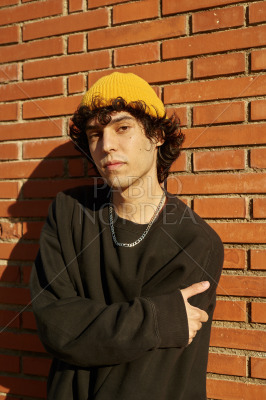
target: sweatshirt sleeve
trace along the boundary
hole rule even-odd
[[[50,207],[48,217],[40,238],[40,247],[32,273],[30,283],[32,299],[32,305],[36,320],[41,341],[48,352],[55,357],[71,364],[82,367],[88,367],[118,364],[131,361],[141,356],[146,352],[157,348],[184,347],[188,341],[188,331],[185,307],[182,296],[180,291],[155,297],[138,297],[129,302],[121,302],[108,305],[104,303],[79,295],[69,272],[69,266],[66,262],[58,234],[55,201]],[[72,259],[71,269],[78,268],[78,260]]]

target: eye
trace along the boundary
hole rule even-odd
[[[118,130],[124,132],[128,130],[129,128],[129,126],[127,125],[123,125],[119,127]]]
[[[91,141],[96,140],[99,136],[99,132],[91,132],[93,133],[89,133],[87,136],[89,141]]]

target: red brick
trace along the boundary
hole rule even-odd
[[[134,73],[138,75],[151,84],[160,82],[178,80],[185,80],[187,77],[187,64],[186,60],[179,60],[177,61],[170,61],[162,63],[156,63],[145,65],[138,65],[130,67],[124,68],[118,68],[114,70],[102,71],[93,72],[89,72],[89,87],[94,83],[101,77],[105,75],[115,71],[120,72],[130,72]]]
[[[0,201],[0,217],[4,217],[47,217],[48,207],[51,201],[52,200],[21,200],[16,202],[12,201]],[[5,248],[7,253],[9,252],[9,248]],[[13,249],[11,245],[10,251]],[[35,194],[34,198],[36,196],[36,192]]]
[[[22,362],[23,368],[23,372],[26,374],[38,375],[43,376],[48,376],[49,371],[51,363],[51,359],[32,357],[23,357]]]
[[[201,58],[196,58],[193,62],[193,77],[196,78],[209,77],[225,75],[229,75],[238,73],[245,72],[245,53],[233,53],[231,54],[226,54]]]
[[[251,329],[245,329],[247,328],[240,329],[230,328],[212,327],[211,333],[210,346],[219,347],[253,350],[258,351],[264,351],[265,349],[266,331]],[[232,398],[229,399],[232,400]]]
[[[0,0],[0,7],[1,7],[9,5],[14,5],[18,4],[19,0]]]
[[[228,50],[247,49],[251,47],[259,47],[266,44],[266,26],[257,26],[253,27],[243,28],[237,30],[237,35],[234,30],[219,32],[215,32],[210,35],[209,33],[184,38],[172,39],[165,41],[162,46],[164,59],[173,58],[178,58],[198,55],[203,54],[207,54],[220,52]]]
[[[245,168],[245,150],[219,150],[217,151],[201,151],[193,154],[193,166],[195,171],[214,170],[224,170],[241,169]]]
[[[82,33],[78,34],[70,35],[68,38],[68,53],[74,53],[83,52],[84,50],[85,39],[85,35]]]
[[[168,14],[179,13],[187,11],[192,12],[190,11],[214,7],[222,5],[227,5],[237,3],[246,2],[246,0],[203,0],[199,1],[191,0],[181,0],[175,1],[163,0],[163,14],[166,15]],[[98,0],[93,0],[96,1]]]
[[[161,100],[162,98],[162,88],[158,86],[152,86],[152,87],[156,94]],[[121,71],[123,71],[123,68],[121,68]],[[117,71],[117,69],[113,70],[116,71]],[[127,68],[126,72],[128,70]]]
[[[252,357],[251,358],[251,377],[257,378],[266,379],[266,358]]]
[[[21,400],[21,398],[14,397],[12,396],[13,397],[8,396],[8,397],[4,395],[5,396],[0,395],[0,400]],[[27,0],[23,0],[25,1]]]
[[[83,159],[73,159],[68,161],[69,176],[72,177],[80,177],[84,176],[84,164]]]
[[[34,261],[37,255],[37,252],[39,248],[39,244],[28,243],[24,243],[20,242],[16,243],[12,243],[2,242],[4,243],[0,243],[1,257],[3,259],[8,259],[16,261],[18,260],[21,261]],[[30,216],[32,216],[32,212]],[[33,212],[36,213],[36,211]],[[3,295],[3,293],[0,294]]]
[[[63,4],[61,0],[47,0],[44,2],[34,1],[32,4],[22,5],[16,7],[12,7],[12,9],[7,8],[0,11],[0,25],[4,25],[11,24],[17,22],[22,22],[39,18],[42,18],[59,14],[63,13]]]
[[[265,224],[261,223],[235,223],[209,223],[213,228],[220,236],[223,242],[232,243],[266,243],[266,235]]]
[[[226,269],[245,269],[246,264],[245,257],[246,253],[244,249],[234,248],[225,248],[224,251],[224,263],[223,268]]]
[[[93,178],[90,179],[86,178],[82,178],[80,179],[76,178],[74,179],[68,179],[49,181],[29,181],[24,184],[23,191],[24,197],[29,198],[35,198],[37,192],[39,198],[45,197],[46,198],[50,197],[53,198],[60,191],[61,191],[83,185],[95,184]]]
[[[0,88],[0,94],[2,101],[6,101],[24,99],[34,98],[41,97],[50,96],[58,94],[60,95],[63,94],[63,78],[54,78],[52,79],[45,79],[32,82],[13,83],[8,85],[2,85]]]
[[[258,384],[250,384],[242,382],[231,381],[227,380],[224,381],[219,379],[207,379],[207,394],[209,398],[217,399],[230,400],[238,400],[243,399],[247,400],[262,399],[265,397],[266,393],[265,386]]]
[[[5,160],[18,159],[18,147],[17,143],[0,143],[0,160]]]
[[[30,281],[32,266],[30,265],[26,265],[28,266],[23,266],[23,272],[22,270],[23,279],[23,283],[24,283],[28,285]],[[22,318],[23,320],[23,315]]]
[[[37,327],[35,318],[33,312],[29,311],[26,311],[22,313],[22,326],[24,329],[28,329],[37,330]]]
[[[6,65],[0,66],[0,82],[4,82],[13,81],[18,79],[18,71],[17,64],[10,64]]]
[[[266,119],[266,100],[258,100],[254,101],[251,101],[251,120],[261,120]]]
[[[64,97],[51,99],[41,100],[29,102],[23,104],[23,118],[26,119],[37,118],[41,117],[60,116],[71,115],[75,112],[81,101],[82,96],[72,96],[70,97]]]
[[[266,18],[266,5],[265,1],[261,1],[254,4],[250,4],[249,7],[249,23],[252,24],[252,23],[265,22]]]
[[[14,103],[10,103],[12,104],[4,104],[0,105],[0,121],[9,121],[16,120],[18,116],[18,104]],[[1,159],[1,154],[0,157]]]
[[[0,164],[0,178],[4,179],[21,178],[32,178],[49,177],[49,178],[62,176],[64,171],[63,160],[44,160],[42,161],[14,161]]]
[[[258,199],[253,199],[253,218],[266,218],[266,198],[256,198]]]
[[[13,140],[22,139],[50,137],[58,136],[62,136],[63,121],[59,119],[55,120],[49,120],[45,121],[27,122],[22,123],[5,125],[0,126],[0,140]]]
[[[46,76],[50,76],[74,73],[97,69],[107,68],[110,64],[110,55],[108,51],[95,52],[97,53],[92,52],[84,54],[71,55],[60,57],[58,60],[57,58],[25,63],[23,73],[24,79],[29,79],[41,77]]]
[[[204,198],[202,199],[198,198],[194,199],[194,208],[195,212],[199,214],[203,218],[245,218],[246,214],[246,204],[244,198],[226,198],[221,197],[217,198]]]
[[[265,70],[266,68],[266,50],[259,50],[257,51],[253,51],[251,54],[251,70]]]
[[[100,9],[96,10],[85,12],[64,16],[52,18],[42,21],[32,23],[24,24],[23,29],[23,40],[25,41],[45,37],[81,31],[85,31],[96,28],[108,26],[108,9]]]
[[[251,167],[256,168],[266,168],[266,148],[257,148],[255,149],[251,149],[250,154],[250,163]]]
[[[85,89],[85,79],[84,75],[75,75],[73,76],[69,76],[68,79],[68,93],[70,94],[83,92]]]
[[[245,106],[244,102],[232,102],[228,103],[222,103],[218,104],[206,105],[197,106],[193,107],[193,125],[200,125],[217,124],[233,122],[243,122],[245,119]]]
[[[253,276],[231,275],[222,275],[219,282],[217,290],[217,294],[221,295],[242,296],[265,297],[266,293],[266,277],[262,276]]]
[[[262,323],[266,323],[266,303],[262,303],[252,302],[251,305],[251,321],[253,322]]]
[[[160,40],[174,36],[176,37],[186,33],[186,20],[185,16],[176,16],[159,20],[132,24],[125,26],[120,26],[99,30],[92,31],[88,33],[88,48],[89,50],[116,46],[146,42],[154,40]]]
[[[227,301],[217,300],[216,307],[214,313],[214,320],[233,321],[246,321],[246,302],[244,301]]]
[[[83,0],[68,0],[68,7],[69,13],[75,12],[78,11],[82,11],[83,9]]]
[[[34,141],[27,141],[23,143],[23,159],[42,158],[47,158],[72,156],[76,156],[80,154],[74,147],[72,140],[63,138],[61,139],[54,139]]]
[[[209,353],[208,357],[208,361],[207,372],[221,374],[241,376],[246,376],[246,357],[242,356],[223,354]]]
[[[266,182],[265,174],[261,173],[241,173],[229,174],[223,173],[223,174],[183,175],[179,175],[178,178],[183,191],[179,194],[185,195],[190,194],[209,194],[238,193],[236,194],[245,193],[264,193]],[[175,179],[169,177],[169,191],[174,194],[175,188]]]
[[[4,304],[11,304],[26,305],[31,302],[30,301],[31,297],[30,296],[30,292],[28,288],[24,288],[6,287],[2,287],[1,289],[0,298],[0,302]]]
[[[20,282],[20,271],[18,266],[12,265],[0,265],[0,276],[1,282]]]
[[[166,108],[166,113],[169,117],[173,114],[175,114],[178,118],[180,121],[180,126],[184,126],[187,125],[187,107],[170,107]]]
[[[19,328],[20,326],[20,324],[19,313],[14,311],[6,310],[0,310],[0,323],[1,331],[3,327],[4,329],[8,328]],[[0,370],[4,370],[3,366],[1,369],[1,354],[0,357]]]
[[[19,187],[17,182],[0,182],[0,198],[17,198],[19,193]]]
[[[228,99],[242,97],[266,95],[266,75],[258,75],[255,77],[243,77],[231,79],[222,79],[213,81],[197,82],[175,84],[170,86],[165,86],[164,93],[165,104],[195,102],[209,100]]]
[[[103,6],[114,4],[126,2],[128,2],[128,0],[88,0],[88,8],[93,8]]]
[[[158,17],[158,0],[142,0],[137,2],[127,4],[117,5],[113,7],[113,23],[116,24],[132,21],[143,20],[151,18]]]
[[[44,222],[34,221],[27,221],[29,222],[24,222],[22,223],[23,227],[23,239],[27,239],[25,240],[32,239],[39,239],[42,227],[43,227]],[[36,194],[36,199],[38,196],[38,194]]]
[[[1,223],[0,221],[0,239],[4,240],[7,239],[15,239],[20,238],[22,234],[22,230],[21,223],[16,223],[6,222],[2,221]]]
[[[12,376],[3,376],[1,380],[0,391],[18,395],[35,397],[44,399],[46,396],[46,382],[41,380],[35,380],[27,378],[27,379],[19,377]]]
[[[19,40],[19,27],[17,26],[12,26],[10,27],[0,28],[0,44],[13,43],[17,43]],[[2,47],[1,51],[3,51],[5,49]]]
[[[6,372],[20,372],[20,359],[18,356],[14,356],[1,354],[0,357],[0,370]]]
[[[160,56],[160,48],[158,43],[149,43],[145,44],[142,44],[120,48],[114,50],[114,62],[115,66],[127,65],[132,64],[143,63],[147,62],[158,61]],[[131,4],[136,4],[135,2]]]
[[[45,351],[37,335],[36,334],[20,333],[4,332],[1,334],[0,341],[1,347],[14,350],[19,350],[35,352],[45,352]]]
[[[213,126],[187,129],[182,130],[185,134],[185,140],[182,148],[212,147],[229,146],[236,145],[259,144],[266,144],[266,124],[250,124],[246,125]]]
[[[181,152],[179,157],[175,160],[171,166],[170,171],[186,171],[187,169],[187,157],[185,152]]]
[[[263,250],[251,249],[250,254],[250,267],[253,271],[253,269],[258,270],[262,270],[266,269],[266,250]]]
[[[7,62],[14,61],[25,60],[42,57],[53,55],[59,55],[63,54],[63,38],[51,38],[47,39],[30,43],[25,43],[9,46],[4,47],[1,49],[0,62]]]
[[[238,6],[236,7],[232,7],[228,8],[218,9],[196,13],[192,15],[192,27],[193,33],[208,31],[226,28],[233,27],[243,26],[245,17],[244,12],[244,7]]]

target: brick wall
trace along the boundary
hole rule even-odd
[[[0,0],[0,82],[0,199],[0,322],[1,326],[0,345],[0,400],[41,399],[45,397],[45,382],[50,362],[36,334],[35,322],[28,304],[30,300],[28,285],[30,270],[38,248],[38,238],[49,204],[59,190],[86,183],[93,171],[74,149],[67,136],[68,119],[76,108],[85,89],[103,75],[114,70],[135,72],[150,82],[162,97],[170,113],[174,108],[181,119],[186,139],[183,153],[173,166],[168,185],[169,190],[176,193],[213,226],[225,244],[225,260],[223,273],[218,290],[218,298],[212,331],[208,371],[208,397],[212,399],[235,400],[245,399],[250,400],[265,398],[266,362],[264,356],[266,337],[265,267],[266,263],[266,200],[264,196],[266,185],[265,169],[266,165],[266,1],[208,0],[44,0]]]

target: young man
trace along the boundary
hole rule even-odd
[[[54,357],[48,381],[48,400],[54,400],[197,400],[206,399],[206,371],[211,323],[216,299],[216,288],[220,277],[223,260],[223,248],[220,238],[203,220],[176,197],[169,194],[161,186],[173,161],[177,158],[183,138],[175,118],[166,118],[163,104],[148,83],[133,74],[112,73],[96,82],[84,96],[81,105],[72,119],[70,134],[76,144],[94,163],[106,183],[98,187],[83,187],[59,193],[52,204],[40,238],[40,248],[31,277],[32,302],[40,337],[46,349]]]

